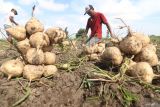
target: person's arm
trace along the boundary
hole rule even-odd
[[[114,37],[110,26],[109,23],[107,23],[105,24],[110,33],[111,37]]]
[[[87,27],[86,26],[85,33],[87,36],[88,32],[89,28]]]
[[[89,23],[90,19],[88,19],[85,32],[87,36],[88,32],[89,28],[90,28],[90,24]],[[89,42],[91,40],[92,36],[91,36],[86,40],[85,44]]]
[[[105,16],[102,14],[101,15],[102,23],[105,24],[111,36],[112,38],[113,36],[113,35],[110,25],[107,20]]]
[[[11,22],[15,24],[16,25],[18,25],[18,23],[14,21],[14,17],[12,16],[11,16],[9,18]]]
[[[88,34],[88,31],[90,27],[90,22],[89,24],[90,19],[88,19],[85,31],[86,35]]]

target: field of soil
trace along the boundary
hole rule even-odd
[[[70,49],[71,48],[61,50],[59,46],[58,48],[52,51],[57,53],[57,66],[61,64],[68,63],[72,63],[76,64],[70,69],[65,70],[59,69],[58,74],[52,77],[47,78],[43,77],[37,81],[31,82],[30,86],[28,86],[29,82],[22,77],[9,80],[0,72],[0,107],[13,107],[11,106],[20,107],[160,107],[160,78],[154,79],[152,84],[146,84],[142,82],[133,79],[129,81],[124,79],[120,79],[115,81],[105,81],[105,77],[98,75],[94,75],[94,71],[105,72],[109,72],[112,74],[118,74],[119,69],[115,67],[111,68],[99,62],[90,61],[86,61],[84,56],[80,56],[82,49],[75,50],[74,48]],[[15,59],[20,55],[13,49],[9,49],[8,45],[5,41],[1,40],[0,43],[0,65],[5,61],[11,59]],[[157,43],[157,54],[160,60],[160,37],[155,37],[157,38],[152,38],[153,43]],[[154,67],[154,72],[160,75],[159,66]]]

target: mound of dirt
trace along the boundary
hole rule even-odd
[[[57,76],[51,79],[42,78],[38,83],[38,81],[31,83],[30,90],[31,88],[31,93],[28,99],[19,106],[22,107],[29,107],[27,106],[34,107],[73,107],[76,105],[79,107],[80,107],[83,101],[83,95],[84,91],[82,89],[78,89],[81,82],[81,72],[76,72],[70,73],[64,72],[60,72]],[[5,107],[9,107],[17,101],[22,97],[24,96],[21,85],[17,82],[19,81],[15,79],[8,82],[6,79],[0,79],[0,93],[1,95],[0,100],[0,104],[4,105],[2,106]],[[28,83],[24,80],[20,80],[22,79],[18,80],[21,81],[24,85]]]

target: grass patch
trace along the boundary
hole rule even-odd
[[[138,101],[138,96],[136,95],[135,94],[124,87],[123,86],[119,86],[118,88],[122,95],[124,103],[123,101],[123,105],[126,107],[132,106],[131,105],[132,103]]]
[[[156,36],[152,35],[153,36],[150,36],[151,41],[155,44],[156,42],[156,44],[160,44],[160,36]]]

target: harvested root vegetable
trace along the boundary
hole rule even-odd
[[[150,63],[144,62],[137,62],[139,63],[135,64],[128,69],[126,73],[130,76],[137,77],[143,81],[149,83],[151,83],[153,79],[155,76],[154,72],[153,74],[153,70],[152,67],[148,64]]]
[[[101,57],[101,58],[104,63],[110,61],[111,61],[113,65],[118,65],[122,63],[123,58],[121,53],[119,49],[120,48],[114,47],[107,47],[103,53]]]
[[[43,32],[44,38],[44,46],[49,46],[50,45],[50,41],[48,35],[44,33]]]
[[[155,52],[151,50],[144,49],[144,51],[142,48],[142,51],[140,53],[135,56],[134,61],[139,62],[148,62],[151,66],[155,66],[158,65],[158,58]]]
[[[28,62],[31,64],[35,65],[44,64],[44,54],[42,50],[40,50],[42,49],[38,50],[35,48],[30,48],[27,52],[26,57]]]
[[[58,33],[61,28],[58,28],[58,27],[49,28],[45,32],[48,35],[49,39],[51,41],[51,43],[55,42],[55,41],[58,42],[58,38],[57,35],[58,35]],[[57,39],[55,39],[57,37]],[[56,40],[57,40],[57,41]]]
[[[57,36],[59,38],[59,42],[62,42],[64,38],[63,39],[64,35],[64,31],[62,30],[57,31],[59,32]]]
[[[86,46],[84,48],[84,53],[86,54],[90,54],[94,53],[94,49],[92,47]]]
[[[84,47],[84,51],[86,54],[99,53],[103,53],[103,52],[105,49],[105,43],[100,43],[96,44],[92,46],[86,46]]]
[[[135,37],[136,36],[132,36],[130,37],[126,37],[121,41],[119,46],[120,50],[126,54],[136,55],[137,54],[141,51],[142,47],[142,42]]]
[[[63,39],[66,39],[67,37],[66,33],[67,32],[63,31]]]
[[[45,32],[48,36],[51,42],[52,41],[53,41],[57,34],[57,30],[59,30],[59,28],[55,28],[57,27],[53,28],[48,28]]]
[[[97,52],[97,50],[98,44],[96,44],[92,46],[84,46],[84,52],[87,54],[92,54]]]
[[[31,35],[29,39],[30,40],[30,44],[35,48],[39,49],[43,47],[44,43],[44,37],[42,32],[38,32],[36,33]]]
[[[102,52],[106,49],[102,47],[101,47],[97,47],[97,53],[104,53]]]
[[[42,47],[43,52],[51,52],[53,48],[53,46],[51,45],[47,46],[43,46],[43,49]]]
[[[148,50],[152,50],[150,51],[156,52],[156,48],[155,45],[151,44],[149,44],[142,48],[143,51]]]
[[[45,52],[44,55],[44,64],[49,65],[55,64],[56,60],[56,55],[53,53],[49,52]]]
[[[37,32],[43,32],[44,31],[44,27],[42,23],[41,25],[41,22],[37,19],[33,17],[26,23],[25,27],[27,32],[27,33],[31,35]]]
[[[38,65],[40,66],[33,65],[25,65],[23,73],[23,77],[29,80],[29,81],[33,81],[37,79],[40,79],[44,72],[43,66]]]
[[[58,43],[62,43],[65,38],[66,38],[66,34],[62,29],[57,27],[52,27],[54,28],[48,28],[45,32],[48,36],[50,41],[52,42],[50,43],[56,43],[54,44]]]
[[[17,43],[17,47],[20,51],[21,53],[25,55],[27,53],[28,49],[32,48],[31,47],[28,39],[27,38],[24,40],[20,41]]]
[[[130,62],[128,66],[129,68],[136,64],[138,64],[132,60],[130,60]]]
[[[56,33],[57,31],[56,39],[54,39],[54,43],[62,43],[66,37],[66,35],[64,31],[62,30],[57,30]]]
[[[94,53],[89,55],[88,56],[89,60],[92,61],[100,59],[99,58],[98,54]]]
[[[103,53],[105,49],[105,43],[98,43],[98,46],[96,48],[96,52],[99,53]]]
[[[102,43],[98,43],[98,47],[103,47],[105,50],[105,43],[101,42]]]
[[[133,32],[132,34],[131,32],[132,36],[134,36],[138,39],[136,40],[140,40],[142,43],[142,47],[143,47],[150,43],[150,39],[149,36],[145,35],[142,33],[137,32]]]
[[[55,37],[55,39],[53,41],[54,44],[57,44],[59,42],[59,38],[57,37]]]
[[[12,37],[19,41],[24,40],[26,37],[26,32],[25,27],[21,26],[14,26],[16,27],[7,28],[6,30],[7,34],[11,35]]]
[[[52,65],[46,65],[48,66],[44,66],[44,71],[43,76],[45,77],[52,76],[56,74],[58,70],[56,66]]]
[[[19,60],[11,60],[4,62],[1,66],[0,71],[4,73],[4,74],[8,76],[8,80],[13,77],[17,77],[21,76],[21,75],[23,71],[24,67],[23,63]]]
[[[29,41],[30,39],[30,44],[35,48],[40,49],[44,46],[48,46],[50,43],[50,42],[47,35],[41,32],[36,32],[38,33],[35,33],[31,35]]]

